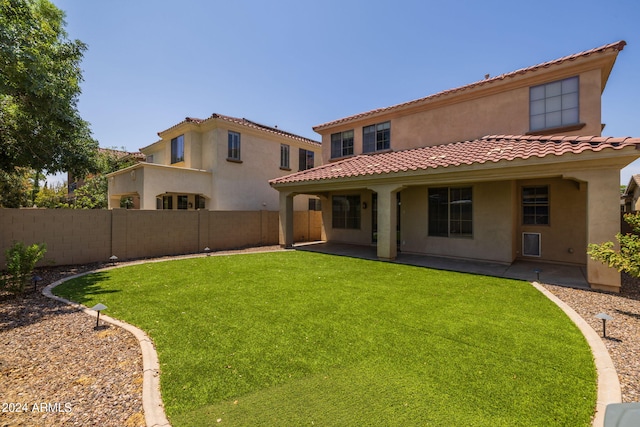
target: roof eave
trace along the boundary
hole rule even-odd
[[[434,184],[441,182],[473,182],[531,178],[532,170],[539,169],[536,176],[563,176],[572,171],[581,170],[591,170],[595,168],[617,168],[621,169],[640,157],[638,147],[630,145],[621,149],[607,149],[600,151],[588,151],[580,153],[567,153],[560,155],[548,155],[541,157],[518,158],[510,160],[489,161],[466,164],[434,167],[425,169],[411,170],[323,179],[277,183],[269,183],[273,188],[279,191],[304,192],[321,192],[325,191],[364,188],[378,184],[400,183],[417,185]]]

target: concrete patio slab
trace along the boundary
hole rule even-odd
[[[518,260],[511,264],[506,264],[482,261],[403,253],[399,252],[396,259],[390,262],[402,264],[420,266],[435,269],[468,273],[522,280],[531,282],[536,281],[541,283],[588,289],[589,285],[586,279],[585,267],[569,265],[564,265],[532,260],[533,261],[524,261]],[[314,242],[294,245],[294,249],[373,260],[378,260],[375,246],[356,245],[328,242]]]

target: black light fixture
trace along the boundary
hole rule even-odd
[[[32,277],[33,287],[33,288],[34,293],[37,289],[37,283],[43,280],[43,278],[37,275],[36,275]]]

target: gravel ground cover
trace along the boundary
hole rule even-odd
[[[64,277],[102,267],[95,265],[50,268],[37,271],[43,279],[38,286],[38,292],[16,299],[0,294],[0,426],[84,426],[91,425],[136,427],[145,425],[142,404],[142,359],[137,340],[129,333],[116,327],[104,325],[95,330],[95,320],[75,308],[44,297],[39,291],[45,286]],[[593,316],[602,312],[611,315],[614,319],[607,322],[607,338],[603,339],[615,364],[621,383],[623,402],[640,402],[640,281],[623,276],[622,293],[615,294],[545,285],[546,288],[570,306],[602,335],[602,321]],[[278,246],[251,250],[277,250]]]
[[[602,321],[594,316],[603,312],[614,318],[606,322],[606,337],[602,338],[607,348],[617,371],[621,387],[623,402],[640,402],[640,281],[623,275],[621,292],[617,294],[567,288],[558,286],[544,285],[547,289],[575,310],[602,337],[603,329]]]

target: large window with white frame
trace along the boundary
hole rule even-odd
[[[353,130],[350,130],[342,132],[331,134],[331,158],[337,158],[341,157],[350,156],[354,154],[354,134]]]
[[[390,121],[363,127],[363,152],[367,153],[372,152],[390,149]]]
[[[579,78],[576,76],[565,79],[532,87],[530,89],[530,131],[534,131],[579,124]]]
[[[443,187],[441,188],[429,188],[428,193],[428,236],[449,237],[473,237],[473,212],[472,187]]]

